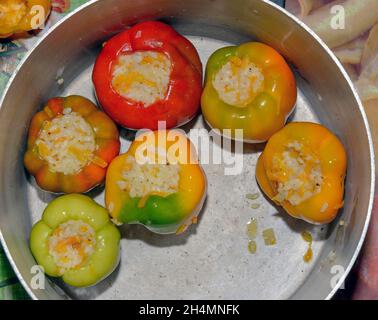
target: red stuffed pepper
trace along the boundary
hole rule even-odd
[[[126,128],[135,129],[147,128],[152,129],[158,129],[158,121],[165,121],[167,129],[178,126],[190,120],[197,112],[199,108],[202,85],[202,65],[198,54],[194,46],[186,39],[169,26],[163,23],[154,21],[140,23],[125,31],[118,34],[106,42],[96,61],[93,72],[93,82],[98,100],[105,112],[115,121]]]

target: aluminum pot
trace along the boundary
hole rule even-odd
[[[297,19],[269,1],[255,0],[129,0],[94,0],[75,11],[52,28],[27,55],[13,76],[1,101],[0,120],[0,212],[1,242],[18,277],[31,297],[36,299],[87,298],[237,298],[241,299],[260,298],[330,299],[341,285],[356,259],[366,234],[371,211],[374,191],[374,163],[372,143],[366,117],[355,90],[339,62],[319,38]],[[210,186],[208,200],[198,228],[182,237],[152,235],[143,229],[126,227],[123,232],[122,267],[108,280],[95,287],[79,291],[48,279],[44,290],[33,288],[31,284],[34,261],[28,246],[28,238],[32,223],[40,217],[41,211],[52,196],[38,190],[24,171],[22,162],[29,120],[48,98],[61,94],[77,93],[93,97],[90,75],[93,62],[103,41],[131,24],[148,19],[163,19],[192,40],[199,50],[204,62],[213,49],[222,45],[256,39],[274,47],[283,54],[297,72],[298,92],[297,112],[293,119],[319,121],[337,134],[347,148],[348,166],[344,207],[337,220],[326,228],[315,228],[287,217],[270,220],[274,209],[264,198],[260,216],[271,224],[276,224],[277,248],[261,248],[261,255],[249,256],[246,250],[237,246],[246,241],[244,231],[245,221],[251,213],[240,207],[244,192],[257,187],[253,177],[255,159],[261,149],[253,147],[246,150],[246,174],[233,178],[238,184],[234,186],[213,168],[206,168]],[[310,265],[301,265],[302,255],[305,244],[301,244],[300,231],[307,228],[313,228],[315,257]],[[101,203],[101,190],[90,193]],[[242,194],[236,201],[237,194],[231,195],[233,190]],[[127,134],[123,134],[124,147],[128,139]],[[227,216],[233,210],[233,217]]]

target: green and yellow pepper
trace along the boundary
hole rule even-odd
[[[294,122],[289,124],[270,138],[263,152],[258,159],[256,170],[256,177],[259,184],[266,195],[277,204],[283,207],[288,214],[314,224],[323,224],[331,222],[336,216],[339,209],[343,206],[344,188],[347,160],[345,149],[338,138],[326,128],[318,124],[305,122]]]
[[[120,233],[116,227],[111,223],[107,210],[88,197],[80,194],[72,194],[59,197],[50,202],[43,213],[42,219],[33,226],[30,237],[30,247],[33,255],[46,274],[53,277],[62,277],[63,281],[72,286],[79,287],[91,286],[108,276],[115,268],[119,261]]]
[[[2,0],[0,3],[0,38],[6,38],[13,35],[39,28],[43,25],[49,14],[51,9],[51,0]]]
[[[108,165],[119,152],[120,146],[118,129],[112,120],[103,112],[97,109],[91,101],[81,96],[70,96],[63,98],[54,98],[49,100],[43,110],[34,115],[30,125],[26,152],[24,156],[24,164],[29,173],[33,175],[38,185],[44,190],[59,193],[80,193],[89,191],[104,180]]]
[[[161,130],[157,131],[148,131],[138,136],[127,152],[114,159],[110,165],[106,176],[105,199],[106,206],[113,218],[120,223],[142,224],[152,231],[159,233],[180,233],[185,231],[189,225],[196,222],[206,196],[206,177],[198,161],[194,147],[185,134],[178,130]]]
[[[294,108],[297,93],[294,75],[282,56],[272,48],[264,44],[256,42],[250,42],[237,46],[225,47],[217,50],[210,57],[206,66],[205,87],[201,98],[202,112],[209,125],[213,128],[219,129],[224,135],[250,142],[264,142],[273,134],[283,127],[288,117]],[[243,129],[243,135],[238,137],[235,136],[235,129]],[[223,131],[227,129],[232,132]]]

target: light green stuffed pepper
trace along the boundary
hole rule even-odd
[[[119,261],[120,233],[110,220],[107,210],[102,207],[89,197],[79,194],[69,194],[57,198],[50,202],[43,213],[42,219],[33,226],[30,237],[30,248],[38,264],[43,267],[45,274],[54,277],[62,277],[63,281],[71,286],[82,287],[94,285],[109,275],[116,267]]]

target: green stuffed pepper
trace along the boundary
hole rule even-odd
[[[242,138],[244,142],[256,143],[268,140],[274,133],[283,128],[287,119],[293,110],[295,105],[297,93],[295,78],[290,68],[282,56],[272,48],[264,44],[256,42],[249,42],[239,45],[220,48],[211,55],[207,63],[206,70],[205,85],[201,99],[202,113],[207,123],[213,128],[220,129],[222,134],[238,140]],[[236,137],[236,129],[243,130],[242,136]]]
[[[114,270],[119,261],[120,232],[111,222],[107,211],[90,198],[80,194],[71,194],[59,197],[50,202],[43,213],[42,219],[33,226],[30,237],[30,244],[31,250],[38,264],[42,266],[46,274],[53,277],[61,277],[65,283],[77,287],[84,287],[93,285],[105,278]]]

